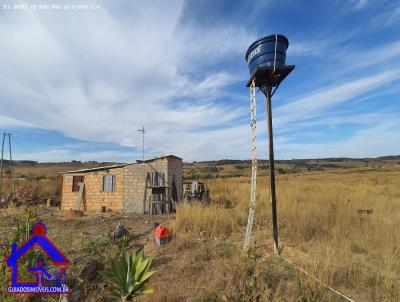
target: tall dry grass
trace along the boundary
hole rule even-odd
[[[190,233],[196,236],[215,238],[226,237],[238,230],[238,226],[236,213],[217,205],[212,205],[205,207],[199,203],[195,203],[190,205],[188,204],[179,205],[176,210],[176,218],[174,222],[174,229],[179,232]]]
[[[55,195],[60,193],[61,185],[61,178],[47,178],[43,179],[15,179],[15,190],[28,186],[35,187],[37,184],[42,195],[46,197]],[[2,190],[5,195],[11,194],[12,190],[12,182],[11,178],[3,178],[3,186]]]
[[[326,282],[350,294],[361,301],[399,301],[400,294],[400,173],[396,171],[347,172],[337,173],[333,172],[313,173],[298,175],[280,175],[277,179],[277,194],[279,231],[283,250],[283,255],[289,257]],[[178,208],[175,225],[177,232],[205,233],[217,238],[232,235],[243,236],[247,218],[250,190],[250,179],[246,177],[215,179],[209,182],[209,186],[213,202],[211,206],[203,206],[198,204],[191,206],[182,206]],[[257,207],[254,236],[258,240],[257,245],[271,239],[270,227],[271,221],[268,182],[268,177],[260,177],[258,183]],[[372,209],[373,213],[369,215],[357,212],[364,209]]]

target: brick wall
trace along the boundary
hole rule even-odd
[[[123,207],[125,212],[143,213],[143,201],[145,182],[145,176],[147,171],[143,169],[143,164],[133,164],[124,167],[124,182],[123,203]]]
[[[162,158],[149,162],[129,165],[124,167],[125,171],[124,186],[124,210],[127,212],[144,213],[144,204],[145,178],[148,172],[163,172],[165,175],[167,185],[172,186],[172,180],[174,175],[176,187],[177,185],[178,200],[180,201],[182,197],[182,160],[173,158]]]
[[[175,185],[177,189],[177,193],[178,201],[182,200],[183,189],[183,185],[182,164],[182,160],[174,158],[170,158],[168,164],[168,183],[171,187],[172,185],[173,180],[175,181]]]
[[[81,173],[63,174],[63,180],[61,206],[62,210],[76,209],[76,206],[79,192],[72,192],[72,188],[73,176],[84,176],[85,189],[83,197],[83,201],[81,204],[81,210],[88,211],[99,211],[104,206],[108,209],[115,211],[123,211],[123,184],[124,172],[123,168],[116,168],[114,169]],[[103,176],[108,174],[116,176],[115,192],[103,192]]]
[[[72,192],[72,186],[73,176],[84,176],[85,188],[83,201],[81,204],[81,210],[88,211],[100,211],[103,206],[111,210],[138,213],[144,213],[144,202],[145,178],[148,172],[162,172],[165,174],[167,185],[171,186],[174,178],[177,189],[178,200],[182,200],[182,160],[170,157],[166,157],[143,163],[131,164],[124,167],[101,171],[91,171],[83,173],[72,173],[63,175],[61,206],[62,210],[76,209],[76,205],[79,192]],[[116,181],[115,192],[103,192],[103,175],[107,174],[116,175]]]
[[[145,182],[146,177],[147,173],[152,172],[163,172],[167,178],[168,172],[168,160],[164,158],[163,159],[159,159],[149,162],[137,164],[129,165],[125,167],[124,192],[124,210],[127,212],[144,213],[144,204]]]

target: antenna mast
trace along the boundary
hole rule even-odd
[[[144,161],[145,156],[144,155],[144,138],[145,130],[144,125],[142,128],[138,130],[138,132],[142,132],[142,160]]]
[[[0,171],[1,169],[0,176],[0,199],[2,195],[2,190],[3,174],[3,167],[4,151],[4,146],[6,134],[4,131],[3,136],[2,144],[1,161],[1,166]]]

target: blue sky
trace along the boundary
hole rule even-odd
[[[47,161],[91,160],[128,162],[141,158],[141,134],[136,130],[145,126],[145,145],[147,157],[174,153],[187,161],[229,158],[243,159],[250,158],[249,93],[245,85],[248,75],[244,54],[251,43],[258,38],[273,33],[280,33],[288,36],[287,64],[296,64],[296,69],[283,83],[273,98],[276,159],[323,157],[372,157],[400,153],[400,3],[396,1],[284,1],[153,1],[151,6],[148,1],[78,1],[70,3],[99,5],[100,9],[64,10],[6,9],[17,2],[0,0],[0,34],[3,42],[0,48],[0,129],[12,133],[14,158]],[[257,96],[259,157],[267,158],[264,96],[260,92]],[[53,4],[48,1],[18,1],[23,4]]]

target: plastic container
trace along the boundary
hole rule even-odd
[[[263,67],[284,66],[286,62],[286,51],[289,45],[288,39],[284,36],[280,34],[275,34],[266,36],[257,40],[251,44],[246,53],[245,58],[247,62],[250,74],[251,76],[257,67]],[[276,57],[275,54],[275,48],[276,50]]]
[[[156,229],[155,230],[155,241],[157,245],[161,245],[165,244],[169,242],[171,238],[171,233],[169,229],[166,226],[162,225],[158,225]]]

